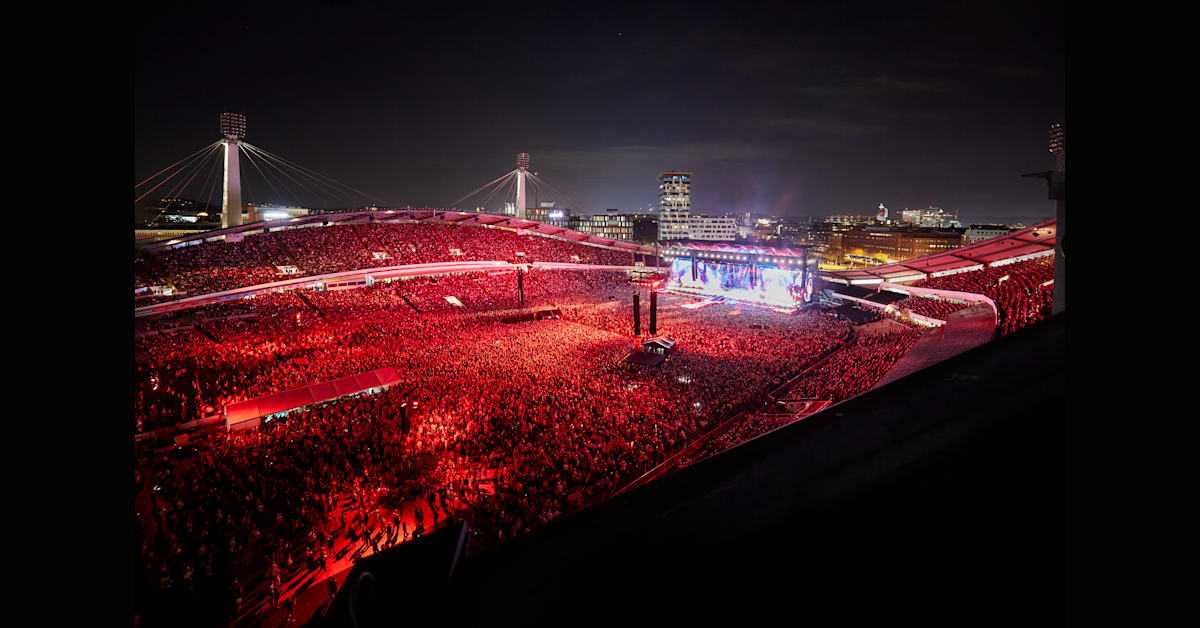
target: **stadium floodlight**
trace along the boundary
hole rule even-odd
[[[245,138],[246,128],[246,119],[244,114],[228,112],[220,113],[220,132],[225,138],[233,140],[241,140]]]
[[[1065,132],[1062,124],[1055,122],[1050,125],[1048,146],[1049,152],[1055,156],[1056,162],[1056,171],[1061,172],[1065,171]]]

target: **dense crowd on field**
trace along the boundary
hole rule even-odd
[[[513,325],[469,308],[420,308],[443,294],[411,297],[407,281],[354,291],[271,295],[263,302],[224,305],[192,315],[218,342],[201,333],[149,335],[139,343],[139,390],[171,388],[177,400],[200,408],[175,420],[236,400],[385,366],[396,366],[406,381],[380,394],[336,401],[277,419],[257,431],[216,435],[193,464],[140,463],[138,491],[153,505],[144,527],[139,581],[143,594],[159,600],[203,586],[233,598],[251,590],[271,604],[285,597],[285,582],[315,580],[340,553],[371,551],[409,538],[451,516],[468,520],[476,534],[473,546],[486,549],[603,498],[714,428],[722,418],[762,407],[764,395],[839,347],[856,344],[850,323],[816,311],[787,315],[760,308],[723,306],[684,310],[685,299],[667,296],[660,305],[658,331],[678,341],[676,351],[657,367],[637,367],[624,360],[636,343],[630,332],[629,286],[618,273],[553,273],[525,292],[532,302],[561,306],[562,318]],[[440,277],[465,303],[479,303],[468,289],[478,277]],[[833,399],[859,388],[826,373],[821,380]],[[877,377],[878,366],[840,371],[843,378]],[[172,407],[141,403],[139,421]],[[429,504],[417,522],[411,503]]]
[[[630,265],[636,260],[634,254],[501,229],[480,226],[434,223],[367,223],[289,228],[245,236],[238,242],[214,241],[156,252],[142,252],[135,259],[135,286],[170,286],[178,293],[173,296],[139,298],[138,305],[190,295],[203,294],[297,277],[387,266],[441,262],[491,261],[522,262],[556,262],[619,265]],[[295,266],[296,274],[284,275],[278,267]]]
[[[916,282],[911,285],[929,288],[982,294],[992,299],[997,305],[999,317],[998,329],[1001,334],[1008,334],[1049,317],[1053,300],[1054,259],[1052,255],[1030,260]]]
[[[886,373],[919,339],[921,333],[918,329],[896,327],[896,331],[870,335],[858,334],[853,343],[844,350],[833,353],[829,358],[807,372],[793,389],[793,394],[800,397],[815,399],[830,399],[836,402],[851,398],[873,387]]]
[[[867,336],[855,336],[838,351],[831,353],[829,359],[819,363],[797,380],[789,392],[789,397],[829,400],[835,403],[848,399],[867,390],[876,384],[912,346],[921,335],[917,329],[896,327],[893,331]],[[744,413],[718,432],[713,434],[676,464],[678,468],[717,454],[794,421],[796,417],[773,405],[760,411]]]
[[[229,403],[394,364],[389,345],[381,337],[381,328],[394,329],[404,325],[424,330],[440,325],[439,315],[448,317],[522,307],[515,272],[481,273],[419,278],[378,284],[369,289],[267,293],[252,298],[141,320],[135,342],[135,430],[143,431],[204,418]],[[593,303],[627,298],[634,290],[622,272],[531,270],[522,281],[525,295],[524,307]]]

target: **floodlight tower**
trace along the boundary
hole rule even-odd
[[[1054,262],[1054,280],[1052,313],[1056,314],[1065,311],[1067,298],[1066,289],[1067,272],[1066,235],[1066,195],[1065,130],[1062,124],[1055,122],[1050,125],[1048,147],[1049,152],[1055,157],[1055,170],[1022,175],[1025,177],[1042,178],[1047,181],[1049,189],[1049,199],[1056,201],[1056,238]]]
[[[516,216],[522,219],[526,217],[526,180],[527,172],[530,162],[530,157],[528,153],[518,153],[516,159],[517,186],[516,187]]]
[[[221,227],[223,228],[242,225],[242,204],[240,180],[239,143],[245,137],[246,121],[244,114],[226,112],[220,115],[220,130],[224,138],[224,181]]]
[[[1048,148],[1055,158],[1055,169],[1051,179],[1051,196],[1056,202],[1056,228],[1055,279],[1052,310],[1055,315],[1066,310],[1067,297],[1066,290],[1067,260],[1065,251],[1066,231],[1066,183],[1065,160],[1065,131],[1062,124],[1055,122],[1050,125]]]

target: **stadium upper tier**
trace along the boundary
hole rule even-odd
[[[1056,240],[1056,220],[1051,219],[1030,227],[1001,236],[981,241],[953,250],[895,263],[864,269],[825,272],[822,277],[827,281],[844,285],[878,284],[883,282],[900,283],[931,279],[1003,265],[1054,254]]]
[[[653,249],[631,243],[611,240],[537,222],[495,215],[432,210],[380,210],[311,216],[245,225],[152,244],[142,249],[135,261],[135,282],[138,289],[162,286],[170,288],[169,295],[204,294],[298,277],[398,265],[472,261],[551,262],[629,266],[653,254]]]

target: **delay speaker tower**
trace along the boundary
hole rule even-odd
[[[635,336],[640,336],[641,331],[640,324],[640,295],[636,292],[633,296],[633,328]]]

